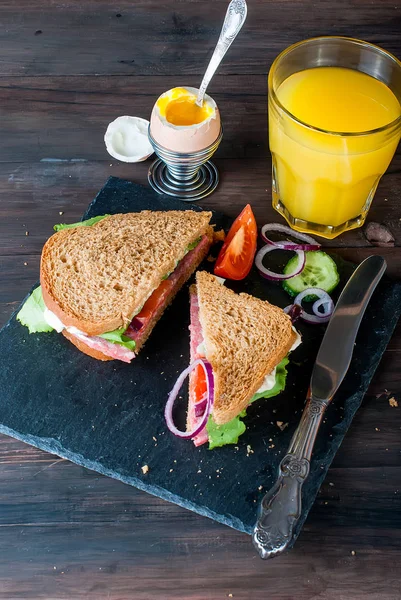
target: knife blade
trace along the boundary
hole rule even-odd
[[[270,558],[282,553],[292,541],[295,527],[301,515],[302,501],[302,487],[309,474],[311,456],[315,440],[325,411],[347,373],[351,361],[358,329],[370,299],[386,268],[386,261],[381,256],[370,256],[361,263],[354,272],[345,286],[338,300],[319,349],[312,373],[307,400],[299,425],[294,434],[287,452],[280,464],[278,478],[275,484],[262,500],[252,538],[254,545],[262,559]]]
[[[310,388],[313,397],[323,399],[331,399],[340,385],[350,365],[356,337],[364,313],[373,292],[386,269],[386,261],[380,256],[371,256],[363,261],[357,268],[342,291],[328,325],[320,347],[312,373]]]

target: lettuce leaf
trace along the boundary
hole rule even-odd
[[[195,240],[190,244],[187,247],[186,251],[187,253],[192,250],[199,244],[202,239],[202,236],[201,236]]]
[[[225,425],[216,425],[211,414],[208,420],[206,427],[209,437],[209,449],[223,446],[227,444],[234,444],[238,442],[238,437],[245,432],[246,426],[242,419],[246,414],[246,409]],[[286,365],[290,362],[287,356],[276,366],[276,379],[274,387],[270,390],[256,394],[252,398],[250,403],[262,398],[270,398],[279,394],[285,388],[287,373]]]
[[[79,222],[71,224],[58,224],[54,225],[54,230],[57,232],[66,229],[82,226],[90,226],[100,221],[106,217],[111,215],[106,214],[106,215],[97,216],[84,221]]]
[[[213,419],[212,415],[210,415],[206,426],[209,438],[209,449],[223,446],[227,444],[234,444],[238,442],[238,438],[247,429],[241,418],[242,417],[246,416],[246,410],[243,410],[240,414],[229,422],[223,425],[216,425]]]
[[[42,294],[41,285],[35,289],[25,302],[18,314],[16,318],[20,323],[28,328],[30,333],[47,332],[53,331],[53,329],[44,319],[44,314],[45,306]]]
[[[45,305],[43,299],[41,285],[32,292],[32,293],[26,301],[17,315],[17,319],[20,323],[28,328],[30,333],[50,332],[54,329],[45,321],[44,316]],[[99,336],[111,342],[123,346],[132,351],[135,349],[136,345],[135,341],[124,335],[126,328],[122,328],[111,332],[104,333]]]
[[[261,398],[270,398],[277,395],[285,389],[287,373],[286,365],[287,366],[290,360],[286,357],[276,366],[276,378],[274,387],[270,390],[263,392],[255,394],[250,401],[251,403]]]
[[[132,351],[134,351],[136,346],[136,342],[127,336],[124,335],[126,328],[121,328],[116,330],[102,334],[98,336],[110,342],[123,346]]]

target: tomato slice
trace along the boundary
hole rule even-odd
[[[142,321],[146,321],[151,318],[159,307],[164,301],[170,292],[174,284],[171,279],[165,279],[151,295],[147,300],[141,310],[136,316],[136,318]]]
[[[193,382],[194,380],[194,394],[196,403],[200,402],[204,397],[207,392],[207,388],[206,377],[204,370],[201,365],[197,365],[194,371]]]
[[[230,229],[217,259],[214,270],[215,275],[234,280],[240,280],[245,278],[251,270],[257,246],[257,225],[250,205],[248,204],[236,219]]]

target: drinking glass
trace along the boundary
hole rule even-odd
[[[384,83],[394,94],[401,104],[401,63],[394,56],[380,48],[364,41],[341,37],[319,37],[297,43],[283,51],[275,60],[270,70],[268,80],[269,118],[269,141],[272,158],[272,180],[273,206],[287,221],[293,229],[332,239],[343,232],[363,225],[380,179],[385,172],[394,154],[401,135],[401,116],[384,126],[372,130],[360,132],[338,132],[321,129],[300,120],[279,101],[277,91],[280,85],[294,73],[317,67],[341,67],[362,72]]]

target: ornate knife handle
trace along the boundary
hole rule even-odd
[[[322,418],[329,401],[318,399],[309,396],[299,425],[293,437],[287,454],[280,463],[278,480],[271,490],[264,496],[260,506],[258,518],[253,533],[253,542],[261,557],[265,559],[273,557],[283,552],[289,545],[293,537],[295,527],[301,515],[302,497],[302,487],[309,474],[311,453]]]
[[[198,93],[196,104],[202,106],[204,96],[209,83],[223,58],[242,27],[245,21],[247,13],[247,5],[245,0],[231,0],[227,10],[221,33],[215,49],[208,66],[200,86]]]

